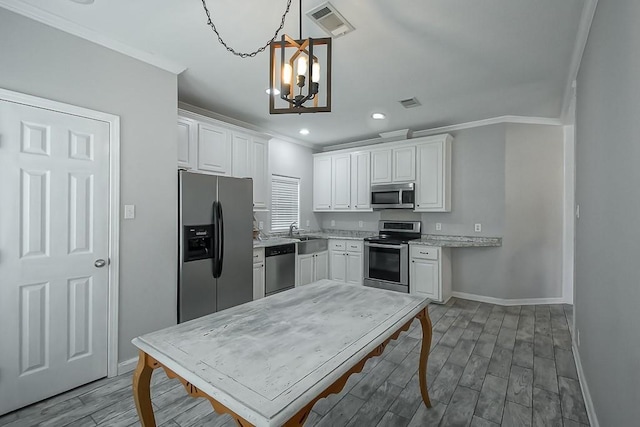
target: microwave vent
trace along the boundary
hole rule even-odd
[[[337,10],[331,3],[327,2],[322,4],[306,13],[307,16],[331,36],[337,38],[342,36],[354,30],[354,28]]]

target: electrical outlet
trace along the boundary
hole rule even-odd
[[[259,230],[263,230],[264,228],[264,223],[265,222],[261,221],[259,223]]]
[[[135,205],[124,205],[124,219],[134,219],[135,217]]]
[[[475,232],[481,232],[482,230],[482,225],[480,223],[476,223],[474,227]]]
[[[335,226],[335,220],[331,220],[331,225],[332,227]]]
[[[358,223],[359,228],[363,228],[363,222],[361,219]]]
[[[435,227],[436,231],[441,231],[442,229],[442,224],[440,223],[436,223]]]
[[[309,227],[310,225],[310,220],[306,220],[306,227]]]

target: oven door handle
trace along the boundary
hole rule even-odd
[[[369,247],[380,248],[400,249],[403,249],[403,245],[402,244],[398,245],[382,244],[373,243],[365,242],[365,246]]]

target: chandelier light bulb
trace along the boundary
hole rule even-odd
[[[307,71],[307,58],[303,55],[302,55],[298,58],[297,63],[297,74],[301,76],[305,75]]]
[[[312,82],[317,83],[319,82],[320,78],[320,65],[317,61],[312,64]]]
[[[285,84],[291,84],[292,74],[292,67],[289,63],[285,63],[283,67],[282,82]]]

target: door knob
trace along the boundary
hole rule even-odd
[[[103,259],[99,259],[94,262],[95,267],[100,268],[105,266],[106,265],[106,261]]]

